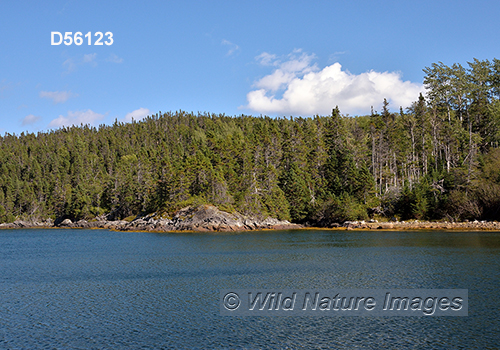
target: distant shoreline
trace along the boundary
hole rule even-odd
[[[136,217],[132,220],[117,220],[107,217],[98,217],[91,221],[81,220],[74,222],[68,219],[54,221],[50,219],[39,221],[33,220],[27,221],[17,220],[12,223],[0,224],[0,229],[33,228],[69,228],[92,229],[107,229],[121,231],[177,232],[232,232],[266,230],[317,229],[342,230],[439,230],[500,231],[500,223],[495,221],[449,222],[434,222],[413,220],[405,221],[379,222],[373,219],[366,221],[347,221],[341,224],[324,221],[320,224],[311,223],[302,225],[269,217],[265,218],[248,217],[237,212],[229,213],[211,205],[202,205],[194,207],[189,206],[179,210],[169,217],[155,213]]]
[[[144,232],[163,232],[167,233],[184,232],[240,232],[263,231],[294,230],[320,230],[343,231],[359,230],[364,231],[469,231],[481,231],[500,232],[500,222],[481,222],[477,221],[471,222],[430,222],[426,221],[378,222],[366,222],[362,221],[348,222],[341,224],[333,224],[328,227],[312,226],[302,225],[284,222],[265,223],[247,222],[248,225],[237,226],[214,224],[210,225],[186,224],[179,226],[148,224],[120,221],[94,221],[88,222],[84,220],[69,224],[68,223],[55,225],[49,221],[40,222],[31,222],[17,221],[13,223],[0,224],[0,229],[65,229],[69,228],[74,229],[107,229],[117,231]]]
[[[355,230],[395,230],[402,231],[425,230],[440,230],[463,231],[500,231],[500,222],[492,221],[482,221],[460,222],[450,222],[412,221],[380,222],[382,223],[374,222],[354,221],[356,222],[345,222],[342,226],[337,228],[338,229]]]

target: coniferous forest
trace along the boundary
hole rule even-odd
[[[408,108],[395,113],[385,100],[381,111],[372,111],[371,115],[352,117],[343,115],[334,107],[330,116],[276,118],[247,116],[232,117],[207,113],[197,114],[182,112],[158,113],[138,122],[102,125],[97,128],[86,125],[36,133],[0,136],[0,223],[23,219],[90,219],[105,214],[117,219],[155,212],[171,212],[189,205],[212,204],[223,210],[256,216],[267,216],[315,225],[376,217],[440,220],[500,219],[500,60],[474,60],[466,66],[438,63],[424,69],[427,95],[415,96],[415,102]]]

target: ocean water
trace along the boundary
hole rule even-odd
[[[15,349],[331,349],[498,349],[500,345],[500,232],[444,232],[344,231],[309,230],[232,233],[168,233],[116,232],[104,230],[31,229],[27,230],[0,230],[0,348]],[[219,289],[296,289],[469,289],[469,317],[226,317],[219,314]]]

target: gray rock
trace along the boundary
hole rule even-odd
[[[76,222],[76,226],[82,228],[88,228],[90,227],[89,223],[85,220],[78,220],[80,221]]]
[[[62,221],[59,225],[60,227],[71,226],[73,224],[71,220],[70,219],[66,219]]]
[[[25,228],[23,227],[28,227],[32,226],[31,224],[22,220],[17,220],[13,222],[14,226],[16,227]]]

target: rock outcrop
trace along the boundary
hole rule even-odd
[[[137,218],[129,223],[119,225],[116,229],[125,230],[167,231],[240,231],[270,229],[285,229],[298,228],[303,227],[286,221],[281,221],[273,218],[259,219],[242,215],[238,213],[230,213],[222,211],[214,206],[208,205],[204,205],[197,207],[186,207],[176,212],[172,218],[158,218],[153,214],[143,217]]]
[[[47,219],[42,221],[32,220],[17,220],[12,223],[6,223],[0,224],[0,228],[43,228],[54,227],[54,221],[51,219]]]

